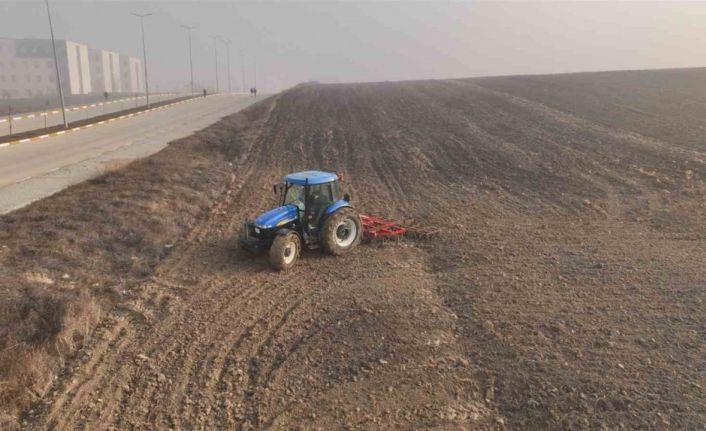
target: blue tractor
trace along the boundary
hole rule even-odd
[[[269,249],[270,264],[274,269],[285,270],[293,266],[303,247],[312,249],[319,248],[332,255],[341,255],[355,248],[359,243],[363,234],[360,216],[350,205],[350,196],[346,194],[342,196],[338,176],[333,173],[318,171],[304,171],[284,176],[284,182],[273,186],[273,191],[278,198],[279,206],[264,213],[255,219],[246,222],[242,231],[240,241],[245,248],[255,252]]]

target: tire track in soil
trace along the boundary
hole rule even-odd
[[[198,298],[191,298],[190,304],[197,303],[202,300],[206,301],[205,305],[201,304],[198,310],[208,310],[205,316],[196,316],[192,314],[188,316],[189,323],[183,324],[184,317],[177,319],[178,333],[184,333],[183,326],[188,326],[194,333],[185,335],[188,340],[196,337],[197,343],[191,343],[183,355],[176,351],[181,348],[181,339],[185,337],[173,338],[177,340],[166,349],[160,349],[160,356],[165,357],[162,353],[166,351],[166,357],[176,356],[168,361],[171,366],[164,366],[169,374],[177,376],[176,389],[171,391],[172,396],[161,400],[156,389],[145,390],[144,398],[150,397],[153,392],[158,394],[152,400],[152,404],[162,401],[167,405],[172,407],[172,411],[188,412],[189,408],[185,405],[184,398],[194,390],[194,376],[198,370],[204,366],[205,361],[203,351],[205,345],[213,344],[213,339],[200,340],[199,334],[223,333],[223,330],[212,330],[212,322],[208,322],[213,315],[222,316],[227,306],[237,304],[244,296],[246,301],[251,300],[255,297],[250,293],[258,293],[251,288],[235,296],[219,301],[216,307],[209,307],[207,303],[212,296],[214,288],[224,287],[219,284],[220,280],[213,280],[206,286],[196,286],[200,293]],[[227,218],[219,230],[211,226],[201,229],[204,235],[212,231],[233,233],[233,228],[238,218],[233,216],[240,200],[245,196],[239,192],[231,204],[218,213],[225,214]],[[178,275],[182,267],[179,263],[160,273],[162,277]],[[238,191],[248,189],[248,183],[257,181],[249,170]],[[229,319],[222,319],[217,323],[237,326],[238,321],[231,315]],[[132,414],[131,406],[127,406],[120,416],[140,416],[139,412]],[[191,253],[191,258],[186,254],[179,262],[185,262],[198,260],[196,253]],[[152,414],[150,422],[154,423],[159,416]],[[169,337],[171,331],[167,330],[164,337]],[[136,402],[133,409],[137,409],[140,403]],[[174,425],[179,425],[181,421],[177,419]],[[154,345],[159,346],[161,342]]]
[[[249,379],[245,390],[245,406],[246,418],[241,422],[237,423],[237,427],[241,429],[248,423],[257,427],[261,427],[260,406],[260,400],[258,396],[258,392],[259,388],[267,388],[271,381],[272,367],[265,374],[260,370],[267,369],[265,364],[260,364],[264,359],[270,356],[265,354],[271,348],[275,338],[279,332],[288,322],[289,318],[293,312],[301,306],[303,302],[311,296],[314,292],[309,292],[298,296],[295,302],[290,305],[271,329],[266,330],[264,339],[250,356],[247,374]],[[263,379],[259,378],[264,375]]]
[[[102,382],[90,379],[94,376],[100,376],[103,365],[109,361],[115,353],[121,351],[132,336],[132,332],[128,335],[124,334],[128,329],[128,320],[124,318],[117,318],[113,326],[103,331],[100,335],[99,342],[93,346],[91,357],[87,362],[81,365],[79,375],[73,376],[70,382],[60,389],[60,394],[54,401],[46,420],[49,428],[63,429],[71,422],[81,405],[80,400]]]
[[[254,319],[259,314],[271,315],[271,309],[264,308],[260,305],[264,302],[271,303],[269,297],[262,295],[263,289],[259,288],[249,300],[259,299],[250,303],[235,303],[230,309],[231,313],[218,313],[218,321],[216,325],[211,325],[208,332],[216,335],[206,343],[209,347],[199,358],[189,374],[189,378],[187,386],[183,392],[191,394],[198,392],[200,399],[206,399],[213,398],[213,376],[221,370],[220,365],[225,362],[224,352],[228,352],[228,346],[238,342],[234,340],[240,338],[248,328],[254,328],[259,321],[254,324],[248,324],[249,319]],[[224,339],[221,335],[228,332],[230,327],[245,328],[242,332],[232,332],[231,336]],[[279,283],[271,290],[268,285],[268,292],[274,294],[279,293],[283,284]],[[241,315],[243,305],[248,306],[248,313]],[[183,404],[179,408],[183,411],[189,411],[190,407]],[[193,416],[196,412],[192,405],[191,413],[186,416]],[[214,367],[214,363],[219,365]]]

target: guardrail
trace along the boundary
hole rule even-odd
[[[66,133],[75,132],[91,128],[97,126],[111,123],[115,121],[126,119],[141,115],[146,113],[189,102],[202,99],[199,95],[193,97],[184,99],[174,102],[165,104],[147,109],[136,111],[113,117],[100,120],[95,122],[84,124],[67,129],[30,137],[0,143],[0,148],[3,148],[18,144],[24,143],[32,141],[45,139],[49,137],[62,135]]]
[[[36,112],[14,115],[5,116],[0,118],[0,136],[11,135],[49,127],[61,124],[62,119],[58,114],[62,113],[59,108],[40,112]],[[102,102],[78,105],[66,108],[67,118],[68,122],[78,121],[131,108],[125,105],[131,102],[135,102],[135,108],[140,106],[136,103],[145,98],[145,96],[137,96]],[[185,96],[175,93],[162,93],[150,96],[151,101],[163,101],[165,98]]]

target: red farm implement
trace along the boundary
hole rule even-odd
[[[375,216],[361,214],[360,218],[363,228],[366,237],[371,239],[386,238],[391,238],[401,236],[407,236],[417,238],[429,238],[438,234],[439,230],[435,228],[420,226],[416,224],[413,220],[408,220],[401,222],[391,220]]]
[[[408,229],[400,225],[396,222],[379,217],[361,214],[360,217],[364,232],[367,237],[372,239],[383,238],[389,238],[404,235]]]

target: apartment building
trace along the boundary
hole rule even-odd
[[[130,57],[108,50],[90,48],[86,45],[66,40],[56,41],[58,63],[62,89],[68,95],[114,93],[137,93],[144,86],[142,78],[142,63],[139,59]],[[0,38],[0,98],[10,99],[39,97],[56,94],[55,71],[50,39],[14,39]]]

